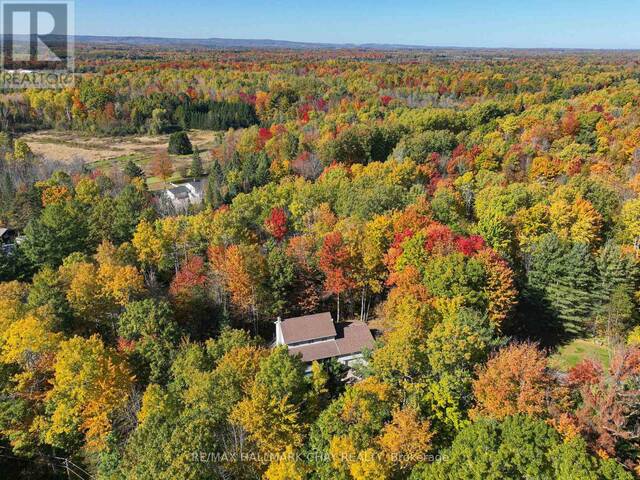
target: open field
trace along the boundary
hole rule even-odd
[[[162,182],[151,175],[150,164],[154,154],[160,150],[166,150],[168,146],[169,135],[153,136],[146,135],[119,137],[92,136],[74,132],[44,130],[26,135],[22,138],[35,154],[49,159],[67,162],[78,159],[84,160],[91,168],[108,170],[117,165],[121,165],[132,159],[147,172],[149,189],[163,188]],[[188,132],[192,144],[202,152],[203,163],[207,166],[209,159],[208,150],[214,146],[216,133],[212,131],[194,130]],[[172,156],[175,174],[172,180],[181,179],[177,172],[180,168],[189,165],[191,156]]]
[[[609,353],[608,348],[597,339],[577,339],[561,347],[560,347],[556,353],[550,357],[550,364],[552,367],[562,371],[567,371],[579,363],[586,358],[601,362],[606,368],[609,364]]]
[[[153,136],[146,135],[121,137],[104,137],[90,136],[72,132],[46,130],[30,134],[23,137],[34,153],[51,159],[63,161],[78,158],[84,159],[89,163],[111,160],[130,155],[151,156],[158,150],[167,148],[169,135]],[[209,131],[190,131],[189,136],[193,144],[202,150],[211,147],[215,136],[215,132]]]

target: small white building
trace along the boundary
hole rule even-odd
[[[191,205],[198,205],[202,203],[204,199],[205,184],[205,180],[196,180],[179,184],[170,183],[171,187],[164,192],[164,197],[168,200],[175,210],[177,212],[186,212]]]
[[[341,363],[349,367],[362,361],[364,349],[372,349],[374,345],[374,338],[369,328],[365,323],[356,321],[335,324],[329,312],[317,314],[276,321],[276,335],[275,346],[286,345],[291,355],[300,355],[303,362],[308,363],[335,358]]]

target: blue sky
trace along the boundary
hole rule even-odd
[[[430,1],[426,0],[324,0],[311,2],[304,0],[184,0],[75,0],[76,34],[122,36],[127,35],[190,38],[222,37],[227,38],[264,38],[299,41],[342,43],[394,43],[439,46],[609,48],[640,48],[640,0],[538,0],[475,0]]]

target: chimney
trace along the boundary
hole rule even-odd
[[[276,346],[285,345],[284,336],[283,337],[282,326],[282,321],[281,317],[278,317],[275,323],[276,333],[276,338],[275,342]]]

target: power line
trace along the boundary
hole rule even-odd
[[[83,480],[94,480],[95,477],[85,470],[67,458],[44,455],[40,455],[37,458],[31,459],[10,455],[0,453],[0,457],[22,462],[27,462],[35,464],[46,465],[52,467],[54,470],[61,469],[67,473],[67,475],[73,474],[75,479],[76,478]],[[4,447],[0,447],[1,450],[8,450]],[[49,461],[45,461],[46,458]]]

